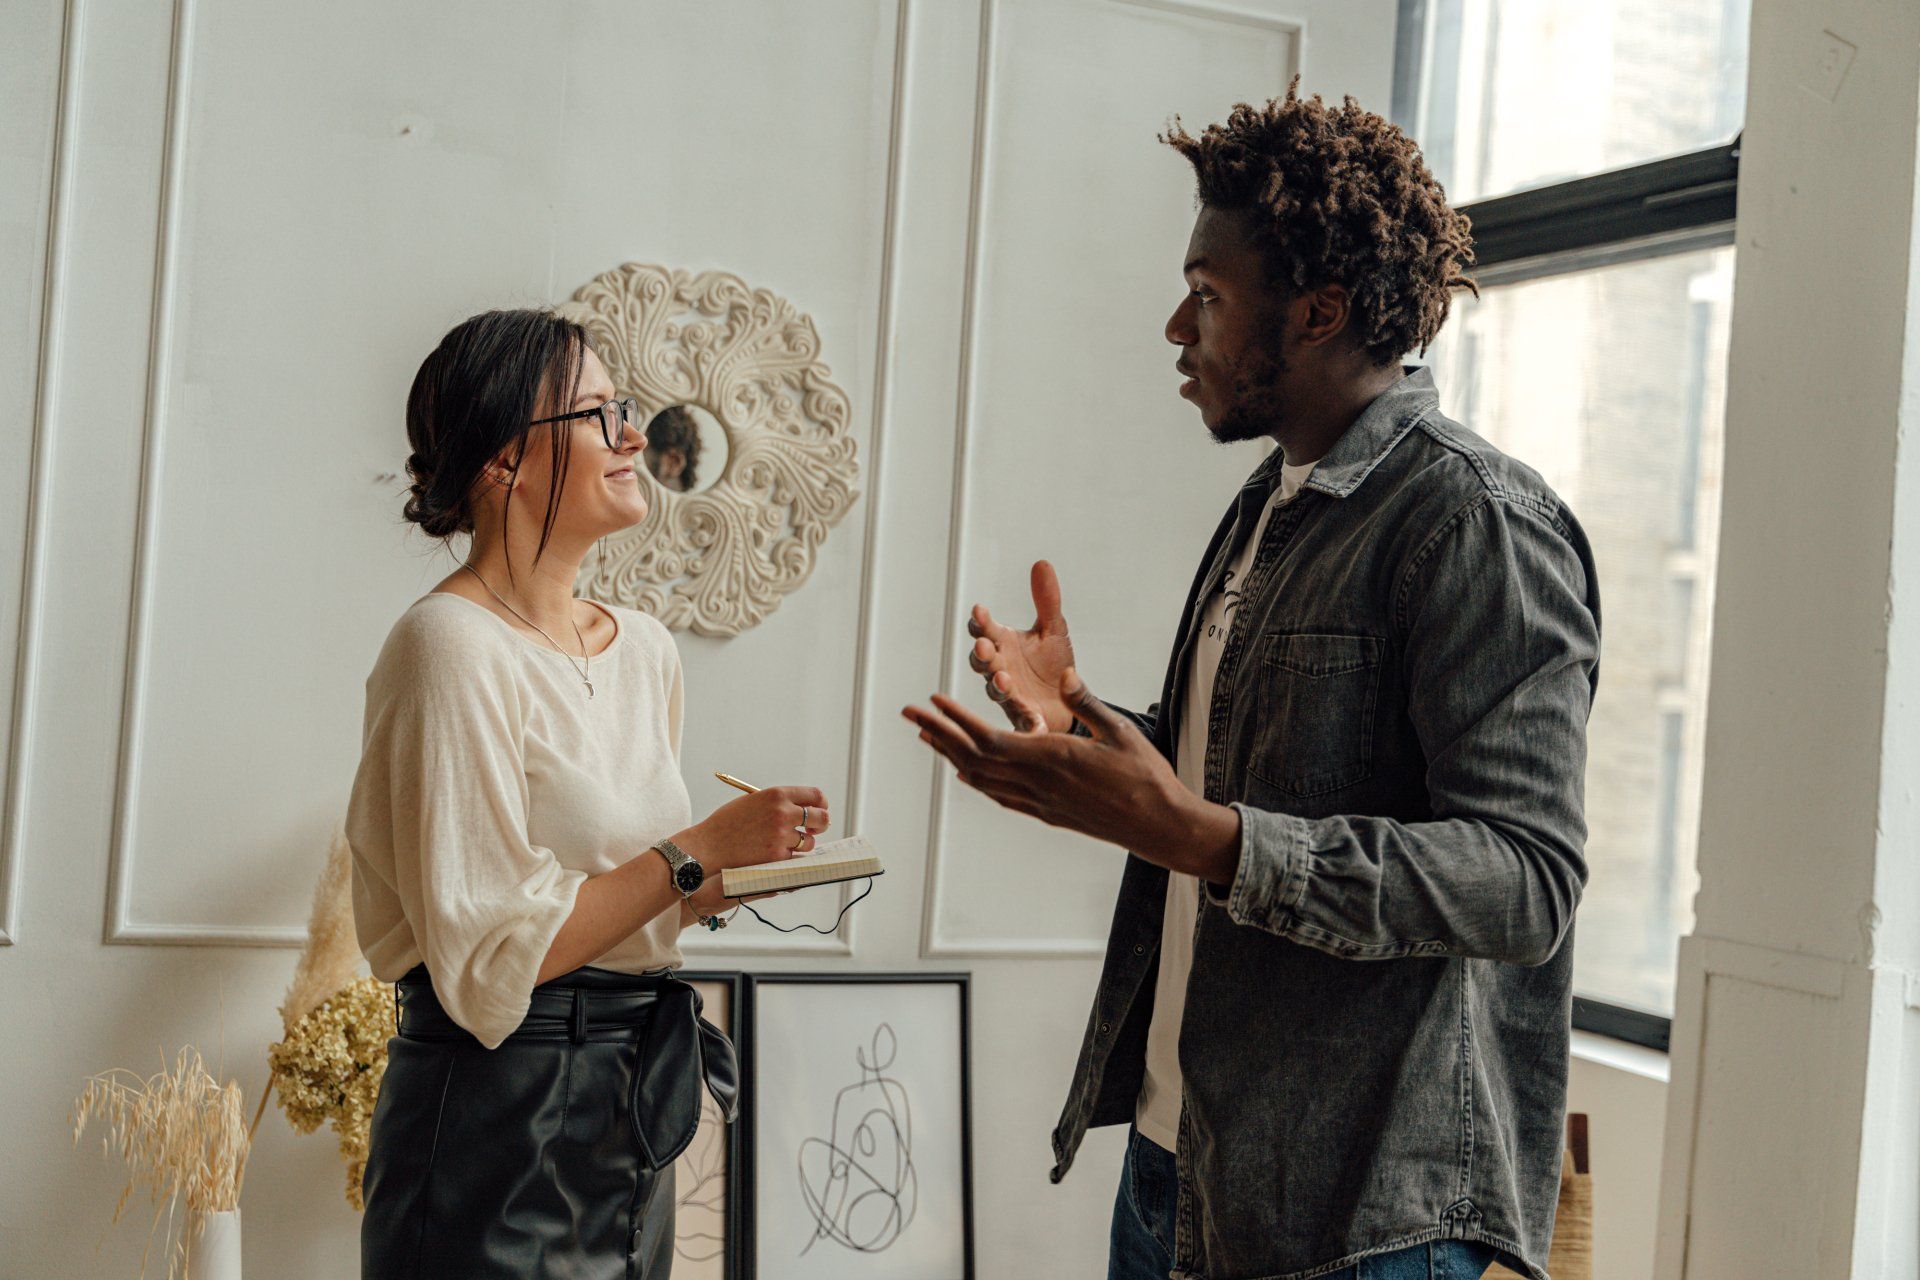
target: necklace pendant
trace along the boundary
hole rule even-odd
[[[591,699],[594,695],[594,685],[589,681],[583,681],[583,682]]]

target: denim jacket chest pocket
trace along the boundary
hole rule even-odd
[[[1247,773],[1255,791],[1270,790],[1302,800],[1360,783],[1371,774],[1374,721],[1385,646],[1382,639],[1369,635],[1274,631],[1260,637],[1253,651],[1251,718],[1248,734]]]

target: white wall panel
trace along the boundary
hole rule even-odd
[[[404,481],[377,478],[405,459],[402,410],[410,373],[449,322],[503,297],[538,297],[547,273],[549,201],[564,177],[553,143],[565,111],[561,97],[525,74],[529,64],[562,66],[561,45],[549,22],[521,5],[469,7],[470,27],[371,2],[303,11],[203,0],[176,8],[135,571],[115,832],[110,934],[114,941],[299,941],[313,857],[340,813],[359,739],[359,688],[386,629],[411,597],[446,570],[400,539],[396,516]]]
[[[178,194],[163,225],[153,391],[147,419],[138,592],[124,741],[111,934],[115,941],[298,942],[308,865],[341,807],[360,728],[356,690],[392,617],[455,562],[396,528],[401,469],[405,381],[442,329],[475,309],[555,298],[627,258],[728,269],[789,295],[819,323],[834,370],[861,404],[872,375],[885,217],[895,4],[865,0],[741,24],[739,12],[708,6],[579,8],[560,15],[509,5],[465,19],[443,57],[419,60],[448,24],[379,5],[298,18],[212,0],[186,11],[169,137]],[[729,644],[682,637],[692,700],[685,754],[697,800],[719,802],[714,767],[770,783],[805,779],[844,795],[851,750],[863,516],[859,508],[830,540],[813,580],[766,625]],[[647,56],[659,48],[735,50],[715,63]],[[769,716],[809,726],[803,735],[766,733]]]
[[[1860,1114],[1866,1083],[1856,1066],[1866,1057],[1875,978],[1887,994],[1903,994],[1884,977],[1835,959],[1694,934],[1681,939],[1671,1078],[1653,1275],[1729,1277],[1756,1274],[1831,1276],[1847,1273],[1851,1210],[1861,1189],[1855,1178],[1864,1130],[1826,1123],[1830,1116]],[[1805,1206],[1809,1230],[1767,1233],[1754,1206],[1790,1202]],[[1802,1029],[1790,1052],[1781,1047],[1779,1027]],[[1765,1157],[1734,1159],[1734,1153],[1752,1153],[1759,1134]]]
[[[1596,1228],[1593,1280],[1644,1280],[1652,1272],[1659,1199],[1664,1117],[1666,1112],[1668,1062],[1666,1054],[1587,1033],[1575,1032],[1568,1084],[1567,1111],[1589,1116],[1590,1158]]]
[[[862,470],[859,502],[828,538],[811,578],[762,625],[732,639],[677,636],[689,680],[684,770],[697,815],[735,797],[712,773],[720,769],[761,785],[816,784],[829,794],[840,834],[863,821],[856,787],[863,714],[863,628],[871,613],[868,543],[880,422],[874,393],[887,357],[884,323],[895,208],[892,163],[904,143],[893,132],[900,103],[900,0],[834,0],[802,6],[594,5],[573,28],[572,65],[592,68],[610,59],[634,72],[577,92],[562,143],[570,174],[609,174],[617,197],[560,200],[556,207],[553,294],[562,295],[627,258],[726,271],[785,296],[813,318],[822,336],[822,355],[854,403],[850,428]],[[847,954],[860,913],[852,914],[834,938],[736,928],[723,941],[730,954]],[[782,922],[828,923],[847,893],[835,890],[763,912]],[[691,950],[712,954],[721,939],[691,940]]]
[[[1190,406],[1180,401],[1164,321],[1185,292],[1182,266],[1194,209],[1190,166],[1155,138],[1177,111],[1197,128],[1238,102],[1282,93],[1298,63],[1300,23],[1199,4],[1144,4],[1126,0],[997,0],[984,56],[969,347],[960,417],[946,676],[954,688],[979,683],[968,667],[964,626],[972,601],[986,601],[1002,621],[1024,627],[1032,618],[1027,574],[1033,559],[1050,558],[1058,569],[1082,675],[1104,698],[1143,708],[1158,695],[1165,656],[1194,566],[1211,529],[1261,448],[1216,449]],[[942,776],[930,846],[925,954],[1094,954],[1102,947],[1122,860],[1117,850],[1009,813]]]
[[[45,492],[51,465],[51,389],[47,376],[58,353],[65,205],[70,151],[64,144],[76,84],[71,73],[69,5],[43,0],[8,12],[8,39],[0,49],[0,118],[8,123],[0,142],[0,455],[7,463],[0,471],[0,705],[7,713],[0,716],[0,946],[15,942],[18,930],[30,723],[34,702],[34,662],[38,652],[36,601],[44,572]]]

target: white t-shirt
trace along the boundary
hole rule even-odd
[[[1200,891],[1196,876],[1169,873],[1153,1013],[1146,1049],[1146,1071],[1136,1108],[1135,1124],[1141,1135],[1170,1151],[1175,1149],[1182,1102],[1182,1080],[1178,1057],[1178,1043],[1192,961]],[[1236,558],[1206,598],[1183,689],[1179,736],[1174,760],[1177,776],[1193,793],[1205,795],[1203,774],[1209,715],[1216,675],[1240,590],[1274,510],[1295,496],[1314,465],[1282,465],[1280,483]]]
[[[658,620],[630,608],[607,608],[618,625],[614,640],[590,661],[594,696],[588,697],[575,659],[521,633],[488,608],[452,593],[432,592],[415,601],[392,627],[366,684],[362,756],[350,797],[345,831],[353,853],[353,898],[358,941],[376,976],[391,982],[424,959],[446,1011],[491,1049],[523,1020],[537,973],[584,880],[648,853],[653,842],[691,825],[690,802],[679,768],[683,694],[681,666],[670,634]],[[591,963],[634,974],[680,963],[678,909],[668,909]]]

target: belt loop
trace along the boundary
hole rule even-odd
[[[577,1045],[585,1042],[587,1029],[586,993],[583,989],[575,987],[572,991],[572,1006],[570,1018],[570,1030],[572,1043]]]

